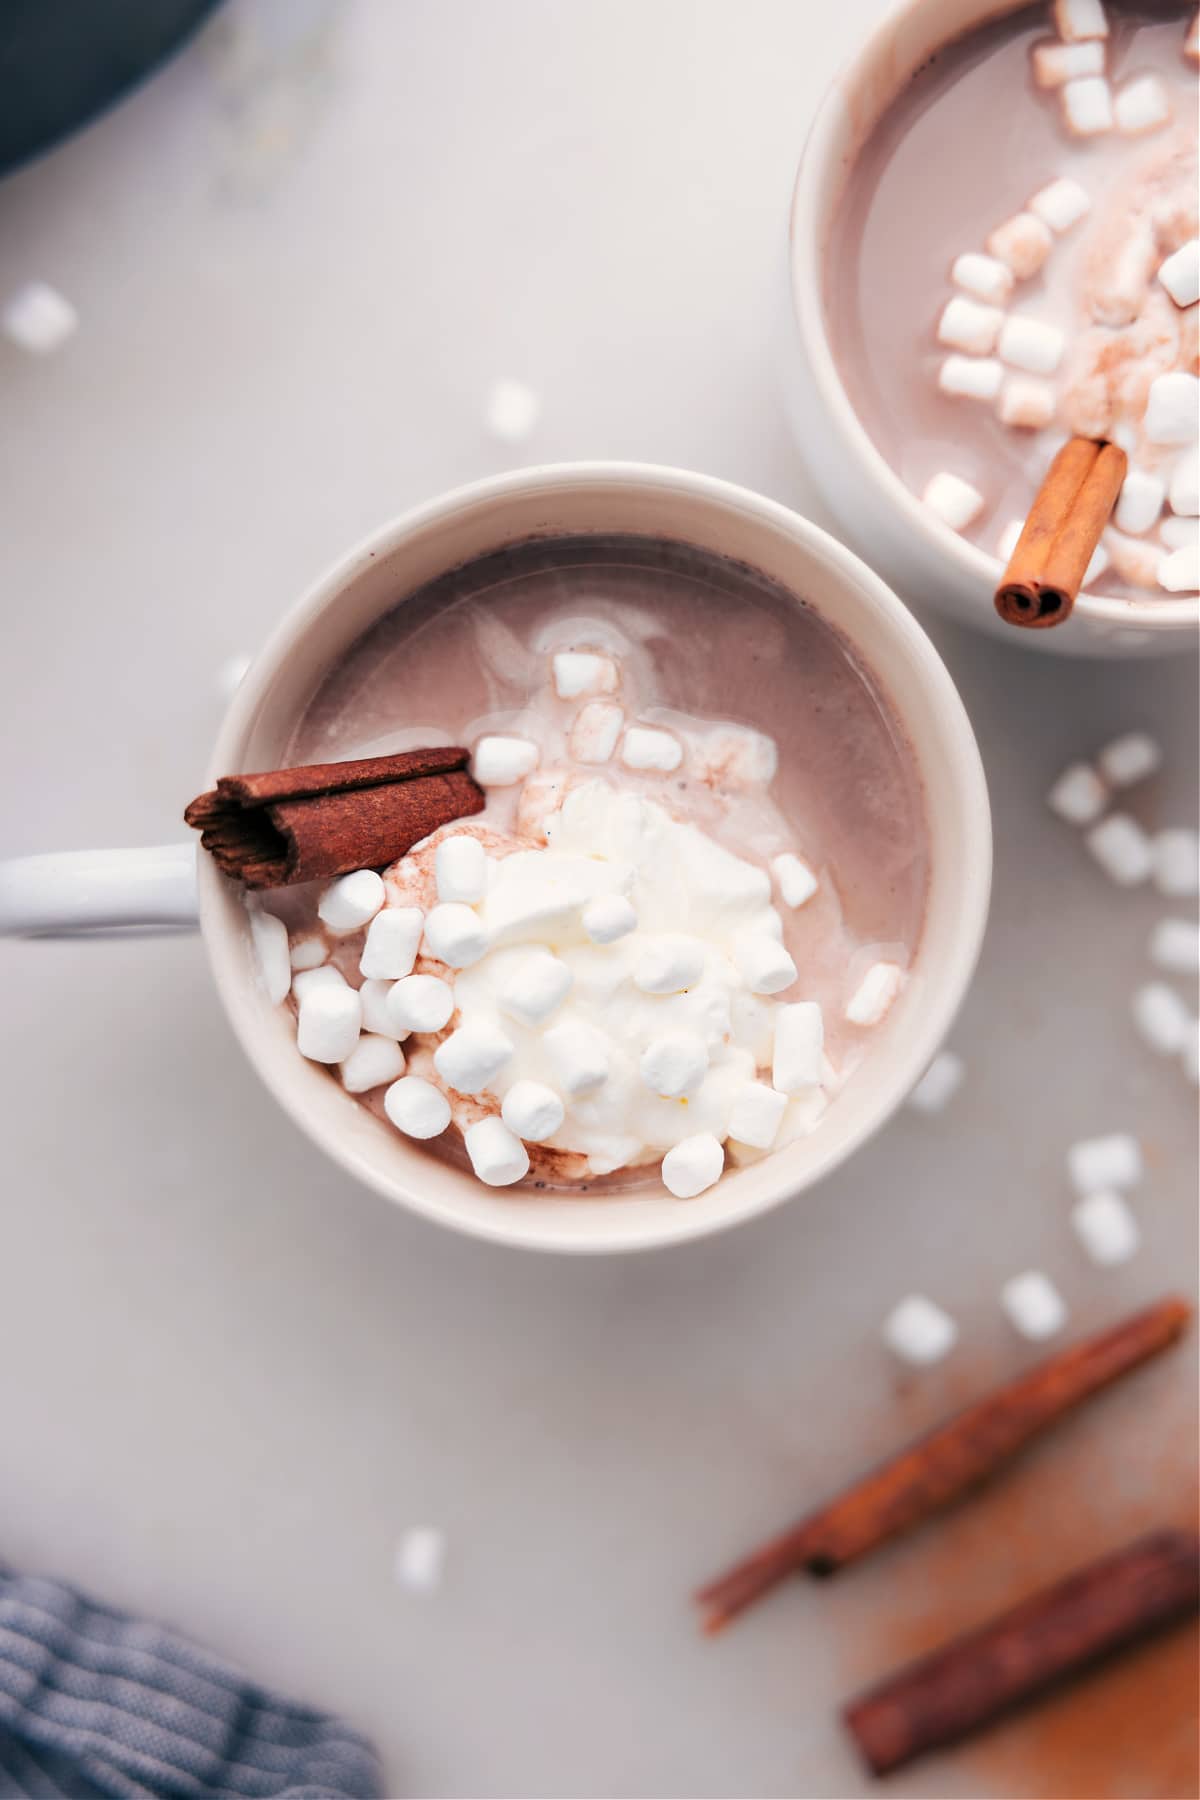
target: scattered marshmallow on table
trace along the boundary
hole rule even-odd
[[[942,1111],[961,1086],[965,1075],[965,1064],[956,1053],[945,1051],[936,1056],[910,1094],[908,1104],[916,1110],[926,1114],[934,1114]]]
[[[1132,887],[1146,881],[1152,872],[1153,860],[1150,839],[1137,822],[1125,814],[1113,813],[1089,830],[1085,839],[1088,849],[1106,874],[1119,886]]]
[[[952,1349],[958,1338],[958,1328],[951,1316],[924,1295],[912,1294],[900,1301],[886,1317],[882,1326],[882,1336],[887,1347],[902,1360],[918,1366],[928,1366],[940,1360]]]
[[[531,1027],[542,1024],[559,1006],[572,986],[573,978],[567,964],[541,945],[507,952],[497,992],[497,1001],[502,1010],[523,1024]]]
[[[482,737],[476,745],[472,759],[472,772],[477,782],[484,787],[512,786],[525,779],[537,765],[539,754],[537,745],[529,739],[517,736],[493,734]]]
[[[1102,0],[1054,0],[1053,15],[1055,27],[1061,39],[1067,42],[1106,38],[1108,34],[1108,22]]]
[[[1063,43],[1050,40],[1035,43],[1032,49],[1032,65],[1035,84],[1043,89],[1052,89],[1060,87],[1072,79],[1103,74],[1105,66],[1105,46],[1100,39],[1071,43]]]
[[[1200,298],[1200,239],[1193,238],[1165,259],[1157,271],[1157,278],[1178,308],[1187,308]]]
[[[341,1063],[341,1078],[346,1091],[353,1094],[365,1093],[395,1081],[405,1072],[406,1060],[398,1042],[392,1037],[363,1033],[348,1057]]]
[[[995,346],[1004,318],[1003,312],[997,307],[980,303],[962,295],[955,295],[947,302],[938,322],[936,335],[939,342],[949,347],[980,356],[987,356]]]
[[[937,379],[939,388],[948,395],[991,400],[996,398],[1004,377],[1003,365],[996,359],[988,357],[976,357],[953,354],[941,363]]]
[[[1200,451],[1195,446],[1178,456],[1171,472],[1168,488],[1169,503],[1174,514],[1194,519],[1200,512]]]
[[[780,1004],[775,1016],[772,1073],[772,1085],[784,1094],[793,1095],[821,1083],[823,1068],[824,1034],[822,1009],[815,1000]]]
[[[512,378],[501,378],[494,382],[489,390],[485,412],[486,425],[490,434],[501,441],[512,443],[524,441],[532,432],[540,415],[541,403],[536,393],[525,384]]]
[[[1120,530],[1136,535],[1144,534],[1156,523],[1162,510],[1166,490],[1162,477],[1145,470],[1130,466],[1123,482],[1113,515],[1114,521]]]
[[[283,921],[269,911],[254,909],[249,916],[251,937],[264,990],[271,1004],[278,1005],[287,997],[292,985],[292,968],[287,928]]]
[[[616,942],[637,928],[637,914],[631,902],[622,895],[600,895],[585,905],[581,914],[581,924],[592,943],[605,944]]]
[[[412,1527],[404,1533],[396,1549],[394,1561],[394,1576],[399,1585],[413,1592],[426,1593],[433,1592],[440,1586],[445,1557],[445,1539],[443,1533],[432,1527]]]
[[[401,1132],[416,1139],[427,1140],[439,1135],[449,1127],[452,1115],[448,1098],[437,1086],[420,1077],[407,1075],[388,1088],[383,1104],[388,1119]]]
[[[1060,89],[1064,122],[1068,131],[1079,137],[1095,136],[1111,130],[1114,122],[1114,116],[1111,91],[1107,82],[1101,75],[1070,80]]]
[[[964,252],[956,258],[951,268],[951,281],[972,296],[993,306],[1003,307],[1011,296],[1014,285],[1014,275],[1008,265],[997,258],[976,252]]]
[[[886,1014],[896,999],[904,979],[904,971],[894,963],[880,960],[869,968],[845,1007],[845,1017],[850,1023],[861,1026],[870,1026],[878,1023]]]
[[[391,1014],[389,1004],[393,982],[378,978],[368,978],[362,982],[358,990],[362,1007],[362,1025],[364,1031],[376,1035],[386,1036],[398,1041],[410,1035],[407,1027],[399,1028],[394,1024]]]
[[[604,1085],[609,1075],[609,1054],[606,1039],[601,1032],[586,1023],[568,1020],[546,1031],[543,1041],[553,1061],[556,1079],[566,1094],[573,1099],[587,1096]]]
[[[77,311],[62,294],[44,281],[32,281],[22,286],[9,296],[0,313],[0,329],[9,340],[31,355],[46,355],[60,348],[77,330],[79,321]]]
[[[1200,380],[1194,375],[1181,371],[1174,371],[1156,376],[1149,387],[1142,431],[1149,442],[1163,445],[1192,443],[1196,439],[1200,404]]]
[[[1106,785],[1089,765],[1075,762],[1065,770],[1052,787],[1047,797],[1047,803],[1051,810],[1069,823],[1077,825],[1089,824],[1099,818],[1107,804],[1108,792]]]
[[[1150,960],[1158,967],[1175,974],[1195,974],[1200,968],[1200,926],[1194,921],[1175,918],[1167,918],[1159,922],[1152,931],[1148,946]]]
[[[639,1060],[639,1072],[642,1082],[652,1092],[667,1099],[683,1099],[693,1095],[702,1082],[709,1065],[708,1051],[703,1039],[696,1033],[675,1030],[650,1041]]]
[[[1180,827],[1160,830],[1152,839],[1153,869],[1154,882],[1160,893],[1170,897],[1194,897],[1200,890],[1200,836],[1192,829]]]
[[[1140,1143],[1129,1133],[1114,1133],[1102,1137],[1080,1140],[1069,1147],[1067,1154],[1068,1176],[1077,1194],[1083,1196],[1099,1190],[1129,1188],[1141,1182],[1144,1167]]]
[[[987,252],[1010,268],[1018,281],[1028,280],[1041,269],[1053,247],[1052,233],[1045,222],[1033,212],[1022,211],[995,227],[986,240]]]
[[[1157,75],[1147,74],[1129,82],[1116,91],[1113,103],[1115,121],[1119,131],[1127,135],[1134,135],[1153,130],[1171,117],[1170,97],[1162,80]]]
[[[1102,775],[1114,787],[1130,786],[1142,781],[1158,770],[1162,763],[1163,755],[1160,745],[1145,732],[1128,732],[1111,741],[1100,751],[1097,760]]]
[[[553,676],[556,693],[560,698],[568,699],[612,693],[618,686],[618,674],[616,666],[609,657],[587,652],[560,652],[553,656]]]
[[[818,880],[810,867],[799,857],[791,853],[783,853],[772,858],[770,866],[784,904],[793,910],[802,907],[817,892]]]
[[[1180,996],[1164,982],[1152,982],[1143,985],[1135,992],[1132,1009],[1135,1027],[1142,1038],[1151,1049],[1164,1056],[1176,1056],[1183,1048],[1187,1038],[1191,1016]]]
[[[521,1142],[497,1116],[489,1116],[468,1126],[464,1134],[464,1142],[474,1173],[485,1184],[491,1186],[508,1186],[522,1179],[528,1172],[530,1166],[528,1153]]]
[[[479,1094],[513,1056],[514,1044],[499,1028],[484,1021],[476,1021],[461,1026],[445,1038],[434,1053],[434,1065],[440,1077],[457,1092],[469,1095]]]
[[[318,915],[328,929],[339,935],[346,935],[365,926],[383,906],[386,892],[382,878],[375,870],[363,869],[340,877],[324,890],[318,905]]]
[[[400,1032],[426,1033],[439,1031],[448,1023],[454,1012],[455,1002],[452,987],[439,977],[419,974],[400,979],[392,985],[387,997],[387,1014],[393,1028]]]
[[[303,971],[312,969],[326,962],[329,955],[328,946],[319,934],[305,934],[293,940],[290,949],[290,958],[291,966],[294,970]]]
[[[748,1081],[735,1095],[730,1111],[728,1125],[729,1136],[737,1142],[761,1150],[769,1150],[774,1143],[788,1104],[788,1094],[757,1081]]]
[[[297,1014],[297,1047],[301,1055],[311,1060],[326,1064],[342,1063],[351,1055],[359,1038],[362,1010],[359,995],[342,980],[309,988],[300,999]]]
[[[1055,390],[1049,382],[1034,376],[1020,374],[1007,377],[999,397],[996,410],[1001,423],[1022,429],[1039,430],[1051,424],[1055,416],[1056,402]]]
[[[1158,582],[1166,591],[1176,593],[1188,593],[1200,591],[1200,546],[1191,545],[1164,553],[1158,567]]]
[[[461,902],[447,902],[436,905],[425,918],[424,932],[425,942],[431,955],[454,969],[470,967],[484,955],[488,948],[488,935],[482,921],[471,908]]]
[[[1011,1323],[1021,1335],[1032,1340],[1043,1340],[1055,1335],[1063,1328],[1067,1319],[1067,1308],[1060,1294],[1048,1276],[1040,1270],[1029,1270],[1005,1282],[1001,1289],[1001,1304]]]
[[[440,842],[435,853],[435,870],[438,899],[444,902],[474,903],[483,898],[487,880],[487,857],[482,843],[468,832],[449,835]]]
[[[627,767],[635,770],[668,773],[678,768],[682,761],[683,751],[679,740],[667,731],[649,727],[631,726],[626,730],[621,747],[621,760]]]
[[[647,941],[640,954],[633,973],[633,982],[643,993],[665,995],[681,992],[695,985],[702,975],[706,956],[705,945],[701,939],[679,935],[665,934]]]
[[[741,934],[734,943],[734,961],[750,993],[765,996],[775,995],[788,987],[798,978],[796,965],[781,941],[765,932]]]
[[[922,501],[947,524],[956,531],[964,530],[983,510],[984,502],[982,494],[968,482],[949,472],[942,471],[934,475],[924,487]]]
[[[1082,1198],[1072,1207],[1070,1217],[1072,1226],[1086,1253],[1093,1262],[1103,1267],[1115,1266],[1130,1260],[1140,1247],[1141,1235],[1137,1220],[1123,1197],[1115,1190],[1099,1190]]]
[[[568,751],[573,760],[589,766],[596,766],[608,762],[614,753],[624,725],[624,714],[620,706],[610,702],[592,701],[582,707],[571,728],[568,741]]]
[[[359,965],[361,973],[368,979],[394,980],[408,975],[412,970],[424,927],[424,914],[416,907],[385,907],[375,915],[368,927]]]
[[[1059,367],[1065,346],[1065,335],[1057,326],[1017,313],[1006,316],[999,335],[998,353],[1001,360],[1012,366],[1033,374],[1050,375]]]
[[[718,1139],[710,1133],[700,1133],[680,1140],[663,1158],[661,1169],[663,1183],[675,1197],[685,1199],[694,1197],[713,1185],[719,1178],[724,1168],[724,1149]]]
[[[536,1081],[524,1079],[514,1083],[504,1096],[501,1109],[501,1120],[515,1136],[527,1142],[541,1143],[552,1136],[561,1126],[565,1117],[565,1107],[560,1097],[549,1087]]]
[[[1057,235],[1063,234],[1088,213],[1091,207],[1090,197],[1085,189],[1074,179],[1063,177],[1053,181],[1033,195],[1028,202],[1028,209]]]

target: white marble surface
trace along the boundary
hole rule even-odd
[[[804,1202],[723,1239],[638,1260],[562,1261],[504,1252],[440,1233],[356,1189],[298,1138],[248,1075],[215,1004],[197,940],[0,946],[6,1164],[0,1333],[0,1558],[72,1577],[110,1601],[159,1614],[270,1680],[351,1715],[379,1740],[396,1795],[861,1795],[869,1790],[836,1726],[835,1702],[897,1654],[886,1622],[941,1607],[934,1634],[1186,1503],[1194,1418],[1189,1349],[1101,1403],[1034,1457],[1006,1491],[1029,1511],[1023,1535],[984,1502],[826,1588],[790,1590],[716,1646],[697,1639],[684,1600],[690,1585],[919,1424],[1028,1358],[998,1311],[1000,1281],[1031,1264],[1050,1270],[1083,1327],[1194,1273],[1194,1092],[1135,1041],[1127,1010],[1160,900],[1112,890],[1041,801],[1058,766],[1123,727],[1148,724],[1168,746],[1167,774],[1135,800],[1147,820],[1195,816],[1196,664],[1053,665],[937,625],[935,632],[976,720],[994,793],[998,856],[994,915],[980,975],[953,1041],[968,1060],[968,1084],[941,1121],[909,1115]],[[218,717],[217,675],[351,539],[414,500],[517,460],[622,455],[705,468],[816,512],[783,426],[774,362],[786,197],[808,115],[877,1],[581,0],[238,0],[155,81],[58,152],[0,184],[0,294],[35,276],[55,283],[80,309],[79,335],[45,361],[0,344],[0,643],[7,770],[0,802],[4,852],[173,837]],[[1149,1146],[1142,1255],[1115,1273],[1092,1270],[1067,1229],[1063,1149],[1076,1135],[1132,1127]],[[895,1795],[1046,1794],[1036,1734],[1021,1723],[891,1784]],[[899,1381],[875,1339],[882,1314],[910,1288],[927,1289],[960,1319],[963,1345],[941,1372]],[[482,429],[488,384],[502,374],[531,382],[545,401],[528,453],[504,454]],[[406,1527],[430,1523],[448,1534],[445,1586],[423,1598],[395,1586],[393,1550]],[[1149,1792],[1151,1746],[1133,1734],[1113,1760],[1127,1792]]]

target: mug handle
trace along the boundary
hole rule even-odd
[[[195,842],[184,842],[147,848],[58,852],[0,861],[0,936],[65,937],[138,928],[154,933],[195,929],[198,923]]]

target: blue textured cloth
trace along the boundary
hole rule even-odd
[[[0,1570],[0,1796],[47,1800],[109,1800],[344,1800],[375,1800],[381,1791],[378,1764],[369,1743],[345,1724],[286,1700],[246,1681],[224,1662],[161,1627],[88,1602],[60,1582]]]

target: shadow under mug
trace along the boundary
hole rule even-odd
[[[241,894],[192,844],[23,858],[0,864],[0,933],[31,935],[201,926],[221,1001],[249,1059],[298,1127],[353,1175],[384,1195],[446,1225],[503,1243],[568,1252],[638,1250],[710,1234],[795,1197],[844,1160],[885,1122],[923,1072],[945,1036],[972,976],[986,922],[991,872],[990,812],[980,755],[962,702],[931,641],[885,583],[827,533],[775,502],[708,476],[634,463],[589,463],[531,468],[477,483],[417,508],[370,536],[317,582],[277,627],[240,684],[215,744],[208,776],[278,766],[292,726],[323,676],[380,617],[437,576],[471,558],[537,536],[621,532],[676,540],[752,566],[827,618],[886,692],[908,739],[924,788],[931,868],[926,918],[909,979],[862,1066],[835,1099],[816,1133],[722,1179],[695,1200],[676,1201],[655,1181],[614,1195],[599,1179],[582,1194],[486,1189],[467,1171],[405,1139],[346,1094],[327,1070],[298,1056],[290,1013],[269,1003],[258,981]]]

